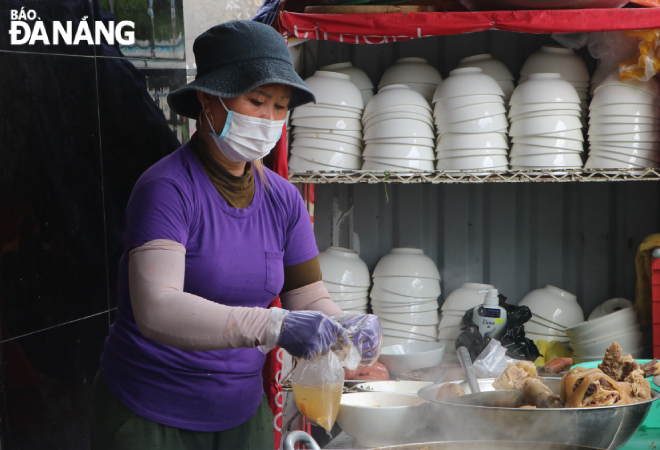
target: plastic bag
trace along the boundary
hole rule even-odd
[[[491,339],[486,347],[473,363],[474,368],[478,378],[489,378],[498,377],[504,373],[510,363],[516,363],[520,361],[506,356],[506,350],[496,339]]]
[[[623,31],[626,36],[638,38],[641,41],[638,46],[639,54],[619,64],[619,73],[622,81],[630,79],[637,79],[641,81],[648,81],[660,71],[660,49],[658,49],[658,41],[660,37],[660,29],[653,29],[649,30]]]
[[[357,368],[361,359],[360,353],[351,342],[346,342],[326,354],[311,360],[299,359],[292,378],[292,387],[296,404],[300,412],[308,418],[328,431],[332,429],[337,416],[341,399],[344,379],[344,366],[352,370]]]

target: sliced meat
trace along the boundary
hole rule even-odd
[[[445,402],[458,397],[466,395],[464,391],[461,387],[454,383],[446,383],[439,388],[436,396],[436,400],[443,402]]]
[[[509,364],[507,368],[501,376],[496,378],[493,384],[494,389],[499,390],[517,390],[522,391],[528,379],[535,378],[537,374],[536,367],[531,361],[520,361],[519,363],[513,364]]]
[[[654,360],[641,366],[641,368],[644,372],[645,373],[645,377],[648,377],[660,375],[660,362],[656,360]]]
[[[603,373],[615,379],[619,379],[618,378],[622,356],[622,350],[620,346],[615,342],[606,350],[603,362],[597,366]]]
[[[625,381],[630,384],[630,396],[633,400],[638,401],[645,401],[651,399],[651,389],[650,384],[645,378],[645,374],[643,370],[639,369],[631,372],[628,376]]]

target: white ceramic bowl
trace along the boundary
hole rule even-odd
[[[435,147],[435,142],[433,138],[408,138],[404,137],[402,138],[378,138],[365,140],[365,144],[396,144],[415,145],[419,145],[427,147]]]
[[[351,286],[325,281],[323,281],[325,286],[329,293],[360,293],[364,292],[364,287],[359,287]]]
[[[489,155],[487,156],[471,156],[448,158],[439,159],[436,166],[437,170],[498,170],[509,163],[506,155]]]
[[[520,156],[511,155],[511,165],[520,166],[547,167],[553,168],[558,167],[575,167],[582,166],[583,162],[580,153],[548,153],[546,154],[535,154]]]
[[[448,150],[479,149],[491,148],[502,149],[508,149],[508,144],[507,139],[503,133],[477,133],[473,134],[457,133],[445,133],[440,138],[436,149],[437,151]]]
[[[462,332],[459,326],[449,326],[438,329],[438,339],[447,340],[456,340]]]
[[[389,313],[374,309],[374,313],[379,317],[380,321],[381,327],[385,329],[395,330],[403,332],[417,334],[435,339],[437,339],[437,324],[426,325],[406,324],[393,321],[385,318],[382,314],[398,314],[396,313]],[[409,313],[399,313],[402,314],[411,314]]]
[[[464,315],[466,311],[460,310],[454,310],[446,309],[442,311],[442,315],[445,316],[456,316],[462,318]]]
[[[364,134],[364,139],[367,140],[373,139],[392,138],[404,137],[413,138],[417,137],[420,138],[434,139],[434,134],[433,129],[426,123],[410,119],[402,119],[398,120],[389,120],[378,122],[366,130]]]
[[[439,365],[444,354],[445,345],[437,343],[422,343],[418,344],[408,344],[383,347],[378,361],[385,365],[389,371],[397,374],[416,369],[428,367],[433,367]]]
[[[444,113],[448,111],[472,105],[476,105],[486,103],[496,103],[504,101],[501,95],[466,95],[466,96],[456,97],[440,100],[433,100],[434,106],[433,112],[436,116]]]
[[[555,322],[550,321],[534,314],[532,314],[532,320],[545,326],[548,327],[556,329],[560,331],[564,331],[568,328],[564,326]]]
[[[632,133],[618,134],[602,136],[590,136],[590,143],[603,142],[646,142],[657,143],[659,132],[640,132],[638,133]],[[609,145],[615,145],[613,144],[606,144]]]
[[[528,80],[518,86],[514,92],[510,100],[510,105],[542,103],[571,103],[580,104],[580,99],[574,87],[568,82],[562,79],[560,75],[556,73],[535,73],[530,76]]]
[[[390,165],[396,168],[419,171],[432,171],[434,167],[434,159],[427,160],[411,159],[380,158],[376,157],[365,157],[365,162],[369,162],[381,164]]]
[[[343,394],[337,417],[337,421],[344,432],[354,438],[356,446],[372,448],[373,447],[398,444],[403,443],[407,436],[414,434],[422,422],[422,416],[425,410],[419,406],[426,402],[418,396],[386,392],[362,393]]]
[[[649,117],[660,117],[660,107],[646,104],[631,103],[623,104],[596,106],[590,106],[590,115],[609,116],[626,116]]]
[[[360,156],[320,149],[296,147],[292,147],[291,154],[317,163],[346,169],[360,169],[362,162]]]
[[[588,317],[588,321],[594,320],[601,317],[614,313],[633,306],[633,302],[625,298],[613,298],[607,300],[600,305],[597,306]]]
[[[506,80],[514,80],[513,76],[505,64],[493,58],[491,54],[480,54],[461,59],[458,66],[455,68],[474,67],[481,68],[484,73],[490,76],[497,81]]]
[[[479,291],[483,291],[489,289],[494,289],[493,285],[477,283],[464,283],[461,287],[455,290],[448,295],[442,305],[441,309],[444,315],[451,311],[455,311],[459,313],[463,313],[469,309],[484,303],[486,293],[479,294]]]
[[[497,155],[508,156],[508,153],[506,149],[472,149],[468,150],[463,150],[441,151],[436,152],[437,159],[452,158],[463,157],[482,156]]]
[[[343,131],[358,131],[362,130],[362,124],[360,119],[355,119],[332,117],[301,117],[303,118],[293,119],[291,122],[293,126],[300,126],[310,128],[318,128]]]
[[[648,124],[594,124],[589,127],[588,134],[590,136],[602,136],[604,140],[608,139],[607,136],[613,135],[643,133],[649,133],[660,138],[660,128],[658,125]]]
[[[335,304],[343,310],[360,308],[361,309],[369,304],[369,297],[362,297],[364,298],[354,300],[344,301],[335,301]]]
[[[601,87],[595,94],[589,106],[591,108],[597,107],[605,105],[619,104],[626,103],[624,104],[635,103],[653,106],[660,106],[660,100],[657,98],[641,90],[632,88],[625,86],[615,86],[614,85]]]
[[[374,115],[364,123],[364,128],[365,130],[372,126],[376,123],[386,120],[392,120],[409,119],[418,120],[422,122],[426,123],[430,126],[433,126],[433,121],[429,114],[425,115],[421,115],[416,113],[396,112],[392,113],[378,115]]]
[[[511,117],[523,114],[535,113],[559,110],[565,110],[580,111],[582,110],[580,102],[573,103],[559,102],[554,103],[530,103],[511,105],[509,111],[509,116]]]
[[[574,50],[560,47],[543,46],[540,50],[529,56],[523,65],[520,71],[521,76],[525,76],[529,77],[532,74],[559,71],[563,79],[570,81],[582,81],[589,82],[590,78],[588,70],[585,63],[580,56],[575,53]]]
[[[542,147],[533,145],[519,144],[514,143],[512,146],[510,156],[512,158],[518,156],[540,155],[549,154],[573,154],[579,156],[582,152],[582,150],[567,150],[560,148]]]
[[[339,302],[343,302],[347,301],[360,300],[364,298],[369,296],[369,289],[364,289],[366,290],[356,292],[348,293],[349,292],[343,293],[329,292],[330,297],[332,301]]]
[[[358,252],[345,248],[331,246],[319,254],[318,258],[324,281],[350,286],[369,288],[371,285],[371,280],[369,270],[365,262],[360,259]]]
[[[364,104],[366,105],[374,95],[374,92],[372,88],[368,89],[360,89],[360,92],[362,96]]]
[[[526,333],[530,332],[531,333],[546,335],[550,335],[559,337],[564,338],[568,336],[564,333],[553,328],[545,327],[530,320],[524,324],[524,328]]]
[[[564,139],[569,139],[576,140],[582,142],[584,141],[584,137],[581,129],[574,129],[576,130],[571,130],[559,132],[540,134],[536,136],[543,137],[550,137]]]
[[[626,329],[613,329],[609,327],[601,327],[589,333],[586,333],[574,339],[570,339],[571,348],[574,350],[579,350],[591,346],[599,341],[611,339],[615,341],[620,336],[636,333],[640,331],[640,324],[636,324]]]
[[[351,62],[342,62],[323,66],[319,69],[324,71],[344,73],[349,76],[351,82],[355,84],[360,90],[367,89],[373,89],[374,85],[368,76],[363,70],[353,66]]]
[[[314,133],[329,134],[343,136],[361,140],[363,138],[363,134],[361,130],[342,130],[322,128],[296,126],[293,129],[293,134],[295,138],[299,134],[316,134]]]
[[[436,309],[435,311],[408,313],[393,313],[383,312],[378,316],[384,319],[402,324],[417,325],[437,325],[440,321],[438,313]]]
[[[621,86],[639,90],[657,98],[660,94],[660,84],[654,76],[648,81],[646,82],[635,79],[631,79],[622,81],[620,77],[619,70],[617,69],[609,74],[598,86],[595,90],[595,97],[603,89],[608,86]]]
[[[597,157],[601,157],[610,159],[622,162],[622,163],[635,165],[641,167],[657,167],[659,158],[657,156],[653,159],[649,159],[643,158],[639,156],[633,155],[627,155],[622,153],[616,152],[603,151],[594,149],[590,149],[590,156]]]
[[[433,67],[423,58],[410,57],[398,59],[394,65],[389,67],[383,74],[379,82],[379,88],[390,85],[397,84],[417,83],[434,85],[436,86],[442,82],[442,78],[439,72]]]
[[[442,82],[438,87],[432,99],[433,103],[443,100],[458,97],[474,95],[495,95],[503,97],[504,93],[496,81],[491,77],[487,75],[480,68],[472,67],[466,68],[454,69],[449,73],[449,77]]]
[[[427,102],[431,103],[434,93],[436,90],[438,85],[434,84],[416,83],[404,82],[406,83],[400,83],[406,85],[412,90],[416,91],[424,97]]]
[[[526,323],[529,323],[547,330],[553,330],[546,334],[554,334],[562,336],[565,336],[565,329],[557,325],[549,326],[547,322],[542,322],[534,319],[535,316]],[[531,330],[529,331],[535,332],[539,332],[537,331]]]
[[[660,153],[656,150],[641,150],[633,148],[632,149],[628,148],[609,146],[590,146],[590,154],[594,154],[593,152],[597,152],[596,154],[600,154],[601,152],[616,153],[629,156],[635,156],[640,158],[647,159],[655,161],[660,161]],[[605,153],[603,156],[607,156]]]
[[[366,157],[391,158],[396,159],[409,159],[430,160],[434,160],[434,152],[432,148],[423,146],[399,144],[367,144],[364,149],[363,156]]]
[[[432,311],[436,310],[440,307],[436,299],[428,302],[404,304],[394,304],[380,301],[371,298],[371,307],[383,312],[400,313],[410,313]]]
[[[472,105],[456,109],[440,114],[435,117],[435,123],[441,124],[450,123],[454,123],[480,119],[497,115],[506,114],[506,110],[503,102],[496,103],[488,103],[476,105]]]
[[[614,141],[603,141],[595,139],[590,139],[590,146],[597,147],[603,146],[608,147],[617,147],[627,149],[654,150],[659,151],[660,149],[660,142],[636,142]]]
[[[565,330],[567,335],[574,340],[584,335],[602,327],[609,331],[615,329],[623,329],[628,328],[638,323],[638,318],[637,313],[630,307],[590,321],[580,323]]]
[[[568,292],[553,286],[549,285],[544,288],[537,289],[530,292],[519,302],[519,306],[528,306],[534,314],[567,327],[572,326],[584,321],[584,315],[581,307],[577,302],[576,296]]]
[[[433,170],[432,168],[415,168],[400,166],[392,165],[369,160],[365,160],[361,170],[366,171],[377,171],[402,172],[409,173],[419,171],[425,171],[429,172]],[[425,163],[430,162],[431,166],[434,163],[431,161],[419,161]]]
[[[322,139],[300,137],[296,136],[292,143],[292,147],[313,148],[338,152],[357,156],[361,156],[362,150],[360,146],[337,141]]]
[[[403,339],[412,339],[416,341],[423,342],[433,342],[433,343],[437,342],[437,337],[431,337],[415,333],[410,333],[402,331],[385,328],[382,328],[383,336],[398,338]]]
[[[378,92],[369,102],[366,106],[364,111],[364,115],[369,117],[377,111],[386,108],[395,106],[406,105],[416,106],[431,111],[428,101],[420,94],[409,88],[406,85],[398,84],[382,87]]]
[[[460,324],[463,315],[457,316],[459,315],[450,315],[443,313],[441,316],[440,322],[438,328],[443,328],[453,326],[457,326]]]
[[[323,107],[316,105],[310,104],[296,107],[291,114],[291,119],[295,119],[311,117],[332,117],[346,119],[362,119],[361,114]]]
[[[490,117],[486,117],[479,119],[461,122],[441,124],[436,123],[441,134],[448,133],[482,133],[505,132],[508,128],[508,120],[505,113]]]
[[[515,115],[508,114],[511,121],[540,117],[553,116],[567,116],[582,117],[583,115],[582,111],[572,110],[549,110],[545,111],[537,111]]]
[[[391,380],[389,381],[376,381],[363,383],[359,384],[354,387],[358,392],[391,392],[401,394],[406,394],[417,395],[417,392],[421,389],[432,384],[433,382],[400,380],[398,381]]]
[[[511,138],[515,146],[515,144],[527,146],[562,149],[582,152],[584,149],[583,142],[574,140],[536,136],[519,136]]]
[[[440,280],[440,275],[436,266],[432,259],[424,254],[423,249],[409,248],[393,248],[390,253],[382,257],[377,264],[373,272],[373,277],[415,277],[435,279]]]
[[[438,296],[424,297],[418,297],[398,294],[381,288],[381,283],[376,279],[374,279],[374,283],[370,292],[370,298],[372,299],[372,303],[379,304],[389,304],[393,307],[398,306],[409,306],[413,304],[424,304],[433,301],[437,301]]]
[[[497,80],[497,82],[500,87],[504,93],[504,97],[503,98],[504,102],[508,105],[508,103],[515,89],[515,85],[513,81],[509,80],[501,81],[503,80]]]
[[[643,346],[643,341],[642,332],[634,331],[628,334],[615,336],[611,338],[607,338],[595,342],[591,345],[582,347],[573,353],[577,356],[587,356],[597,354],[604,354],[607,348],[611,346],[613,342],[617,342],[621,346],[624,355],[632,349],[636,349]]]
[[[615,115],[602,116],[597,114],[591,113],[589,117],[589,124],[637,124],[656,125],[656,126],[660,124],[660,119],[657,117],[649,117],[627,116],[613,116]]]
[[[574,116],[543,116],[512,121],[510,126],[509,135],[513,137],[518,136],[527,136],[538,135],[561,132],[572,130],[578,130],[582,128],[582,124],[579,118]]]
[[[363,109],[361,108],[357,108],[349,106],[339,105],[327,104],[320,102],[314,106],[327,108],[344,111],[352,113],[356,113],[361,115],[363,113]]]
[[[290,171],[318,171],[322,172],[327,171],[336,171],[347,170],[340,167],[326,165],[324,164],[319,164],[298,156],[296,155],[292,155],[289,159],[288,164]]]
[[[351,146],[356,147],[362,148],[363,143],[361,139],[329,133],[294,133],[295,138],[317,139],[325,141],[334,141],[351,145]]]
[[[584,165],[584,169],[643,169],[644,167],[638,165],[626,163],[615,159],[608,158],[598,155],[590,155]],[[632,174],[642,174],[643,170],[638,171],[633,171]],[[650,166],[652,167],[658,167],[657,166]]]
[[[346,106],[362,110],[365,106],[363,102],[362,96],[357,86],[350,81],[350,76],[342,73],[322,71],[316,71],[314,75],[306,79],[305,82],[310,89],[314,92],[318,103],[331,105]]]
[[[428,108],[424,108],[419,106],[411,105],[407,105],[396,105],[379,109],[373,111],[368,115],[365,113],[362,117],[363,124],[369,120],[381,115],[392,114],[406,113],[410,113],[420,115],[432,120],[432,113]]]
[[[433,297],[437,298],[441,293],[439,280],[430,278],[410,277],[399,276],[395,277],[374,277],[371,297],[374,298],[373,293],[373,289],[388,291],[402,296],[415,297],[426,299]],[[378,298],[378,300],[387,301],[383,298]]]

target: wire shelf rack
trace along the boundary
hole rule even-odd
[[[485,183],[568,182],[599,182],[660,180],[660,169],[646,168],[644,169],[618,169],[596,170],[589,169],[543,170],[475,171],[421,171],[399,172],[373,171],[299,172],[290,172],[289,181],[293,183],[318,184],[397,183],[410,184],[435,183]]]

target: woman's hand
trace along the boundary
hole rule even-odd
[[[369,366],[376,362],[380,354],[382,342],[382,329],[377,315],[367,315],[345,314],[347,315],[333,317],[334,319],[342,325],[347,330],[351,340],[362,356],[361,365]]]
[[[283,348],[293,356],[309,360],[313,359],[330,351],[333,346],[351,341],[346,329],[320,312],[314,311],[291,311],[285,316],[282,326],[282,330],[277,345]]]

